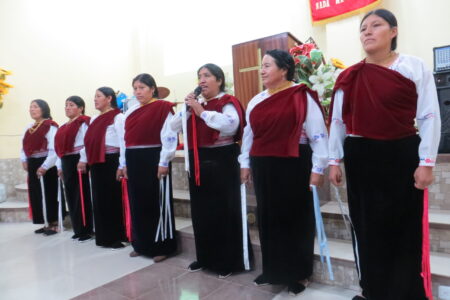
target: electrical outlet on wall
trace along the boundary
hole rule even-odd
[[[439,300],[450,300],[450,286],[439,286],[439,290],[438,294]]]

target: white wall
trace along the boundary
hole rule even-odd
[[[28,106],[31,99],[42,98],[50,103],[55,120],[61,123],[65,121],[63,106],[65,98],[74,94],[82,96],[88,104],[87,114],[94,114],[92,99],[96,88],[107,85],[130,94],[132,77],[145,71],[155,76],[157,84],[171,89],[169,100],[180,100],[196,86],[196,71],[199,66],[208,62],[219,64],[231,77],[232,73],[231,45],[287,31],[303,41],[312,35],[328,57],[338,57],[349,65],[363,58],[359,40],[359,24],[362,14],[326,25],[311,26],[308,0],[232,0],[226,1],[190,0],[160,1],[138,0],[119,1],[109,0],[0,0],[0,67],[13,71],[13,75],[8,77],[8,82],[15,86],[5,98],[4,105],[0,112],[0,159],[18,157],[22,132],[25,125],[31,121],[28,115]],[[450,0],[384,0],[382,6],[393,11],[399,22],[398,51],[422,57],[432,69],[432,47],[450,44],[449,22]]]
[[[135,73],[135,45],[133,32],[134,26],[123,26],[118,8],[110,5],[108,1],[0,0],[0,66],[14,73],[6,80],[15,86],[5,98],[3,107],[0,111],[0,158],[17,158],[24,126],[31,122],[28,112],[29,102],[38,97],[49,102],[53,117],[58,122],[65,122],[64,103],[67,96],[80,95],[86,101],[88,115],[93,113],[93,97],[96,88],[107,85],[117,89],[129,88],[130,79]]]

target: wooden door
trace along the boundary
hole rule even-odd
[[[246,108],[248,103],[253,97],[264,89],[260,75],[261,60],[266,51],[274,49],[288,50],[296,44],[302,44],[301,42],[289,33],[283,33],[263,38],[235,45],[232,46],[234,85],[235,95]]]

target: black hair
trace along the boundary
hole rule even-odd
[[[52,120],[51,114],[50,112],[50,108],[48,104],[45,100],[39,99],[34,99],[36,100],[32,100],[31,103],[35,102],[40,108],[41,110],[42,115],[41,117],[45,119],[49,119]]]
[[[106,97],[112,96],[111,97],[111,101],[110,103],[112,108],[118,108],[117,104],[116,95],[113,89],[109,87],[101,87],[96,90],[99,91]]]
[[[369,12],[364,16],[360,24],[360,29],[365,19],[371,15],[375,15],[385,20],[390,26],[390,28],[393,28],[398,26],[397,24],[397,20],[394,14],[388,10],[384,9],[377,9]],[[392,51],[396,49],[397,47],[397,36],[396,36],[392,39],[391,44],[391,49]]]
[[[197,75],[199,75],[200,70],[204,68],[205,68],[216,78],[216,82],[217,81],[221,80],[221,84],[219,88],[221,92],[224,92],[225,90],[225,76],[223,71],[220,67],[216,65],[211,63],[207,63],[200,67],[197,72]]]
[[[287,71],[286,75],[286,79],[289,81],[293,81],[294,77],[295,69],[295,63],[293,58],[289,52],[282,50],[278,49],[274,49],[272,50],[266,51],[266,55],[267,55],[271,56],[274,60],[279,69],[284,69]]]
[[[138,75],[133,79],[132,84],[133,86],[135,82],[138,81],[146,85],[150,88],[154,88],[154,91],[152,97],[157,98],[159,97],[159,94],[157,86],[155,80],[151,75],[146,73],[143,73]]]
[[[69,101],[74,103],[78,108],[82,108],[82,113],[84,116],[85,112],[85,103],[83,99],[81,97],[77,96],[71,96],[65,100],[67,101],[65,102]]]

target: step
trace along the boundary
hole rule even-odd
[[[329,281],[327,270],[322,270],[322,266],[320,262],[320,254],[318,244],[315,245],[314,272],[311,280],[316,283],[329,285],[359,291],[358,276],[355,267],[352,245],[350,241],[329,239],[328,244],[335,281]],[[432,274],[433,294],[437,295],[439,286],[450,286],[450,255],[443,253],[436,253],[432,252],[430,261]],[[178,230],[179,235],[181,252],[187,257],[191,259],[195,259],[195,246],[192,226],[186,226]],[[255,270],[261,271],[261,253],[257,230],[251,230],[250,235],[255,257]],[[189,219],[180,218],[185,222],[184,225],[188,224]]]
[[[434,183],[429,187],[429,206],[431,209],[446,210],[450,210],[450,154],[439,154],[436,161],[436,165],[433,170],[433,174],[435,177]],[[339,194],[343,202],[347,201],[346,185],[345,187],[345,183],[342,187],[338,187]],[[335,191],[335,187],[330,187],[330,199],[336,201]],[[343,174],[345,179],[345,171],[342,167]]]
[[[19,202],[20,201],[28,203],[28,185],[25,183],[21,183],[23,184],[19,184],[15,185],[16,198]]]
[[[430,243],[431,251],[447,253],[450,254],[450,211],[430,209],[429,213],[430,225]],[[334,201],[329,201],[321,206],[321,210],[325,227],[326,233],[329,238],[341,239],[350,241],[351,237],[349,232],[346,228],[342,217],[338,202]],[[179,190],[173,189],[175,216],[187,218],[191,217],[189,192],[185,190]],[[254,195],[247,195],[247,218],[250,229],[257,229],[256,206],[256,199]],[[347,204],[348,203],[344,202],[345,208],[348,212]],[[331,189],[334,193],[334,188]]]
[[[450,254],[450,210],[443,210],[429,209],[430,247],[431,251]],[[326,233],[329,238],[341,239],[350,241],[351,237],[349,232],[345,226],[341,213],[341,211],[338,203],[334,201],[330,201],[321,207],[322,214]],[[346,203],[344,203],[346,210],[347,208]]]
[[[28,206],[28,202],[24,202],[15,198],[8,198],[7,201],[0,203],[0,222],[30,222],[29,215]]]
[[[190,195],[188,190],[177,189],[173,189],[174,211],[176,217],[187,218],[191,218],[190,201]],[[247,194],[247,216],[248,222],[250,227],[257,227],[256,212],[256,197],[252,194]]]

